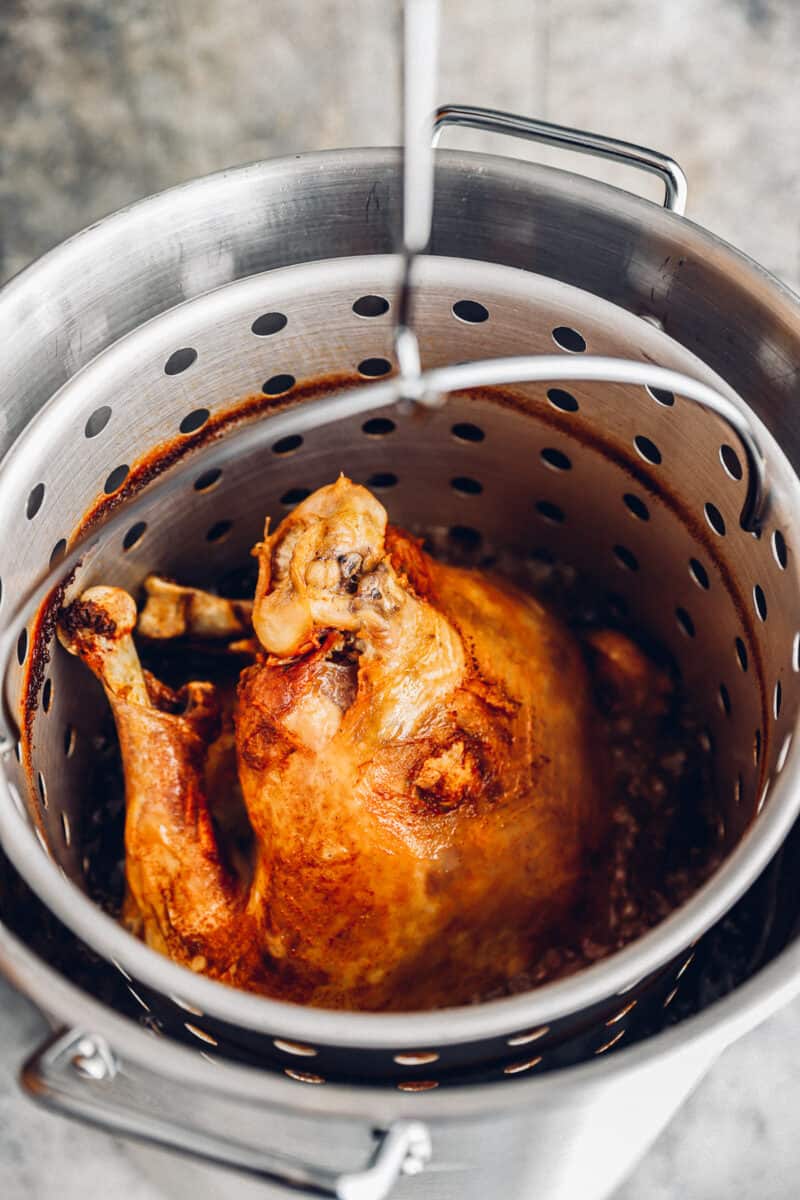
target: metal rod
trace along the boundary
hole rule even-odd
[[[437,368],[426,373],[424,392],[449,392],[468,388],[523,382],[563,380],[617,383],[671,391],[715,413],[733,430],[742,446],[748,466],[747,490],[740,515],[740,527],[758,536],[768,503],[763,456],[752,429],[750,416],[743,401],[734,402],[710,386],[679,372],[632,360],[598,356],[574,357],[568,363],[560,356],[541,355],[487,360]]]
[[[420,399],[421,366],[418,341],[414,328],[413,295],[415,257],[426,251],[430,240],[433,209],[434,170],[433,122],[436,97],[439,27],[439,0],[406,0],[404,7],[403,38],[403,192],[402,271],[397,300],[394,338],[396,354],[406,400]]]
[[[406,0],[404,11],[403,113],[403,247],[407,255],[424,254],[430,239],[433,204],[434,151],[433,144],[433,127],[436,96],[439,26],[439,0]]]

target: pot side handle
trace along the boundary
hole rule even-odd
[[[378,1135],[370,1160],[357,1171],[340,1173],[248,1145],[218,1134],[194,1128],[159,1111],[150,1094],[136,1096],[127,1073],[104,1038],[74,1029],[58,1032],[35,1051],[21,1069],[20,1080],[23,1089],[36,1102],[57,1113],[83,1121],[111,1134],[148,1143],[255,1177],[301,1195],[341,1200],[386,1200],[401,1176],[419,1174],[431,1158],[431,1141],[427,1126],[416,1120],[397,1120]]]
[[[665,185],[664,207],[678,215],[685,214],[688,189],[687,179],[681,167],[672,158],[657,151],[610,137],[497,110],[465,105],[450,104],[440,107],[435,114],[433,144],[437,145],[441,133],[447,126],[460,126],[515,137],[615,161],[657,175]]]

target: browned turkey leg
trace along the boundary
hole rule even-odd
[[[131,635],[136,623],[136,605],[130,596],[118,588],[96,587],[88,590],[62,614],[58,634],[63,645],[87,664],[103,684],[115,718],[125,770],[126,798],[126,918],[141,925],[146,940],[154,947],[181,960],[224,972],[228,951],[225,942],[235,910],[235,881],[221,860],[214,829],[207,810],[204,777],[207,743],[218,719],[212,685],[201,683],[188,684],[185,710],[179,715],[162,711],[153,704]]]

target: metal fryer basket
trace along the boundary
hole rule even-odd
[[[455,538],[468,547],[499,546],[519,553],[555,552],[593,578],[672,651],[709,727],[729,846],[739,843],[771,780],[787,766],[798,700],[793,619],[796,597],[791,508],[797,482],[778,446],[754,419],[773,505],[759,539],[740,528],[749,479],[744,450],[719,418],[663,387],[579,378],[589,356],[602,355],[672,369],[730,396],[730,390],[696,357],[655,326],[588,293],[527,272],[455,259],[430,258],[420,265],[417,302],[425,366],[522,354],[558,355],[541,381],[453,394],[442,409],[423,414],[396,405],[391,381],[360,390],[357,410],[333,412],[337,401],[309,399],[308,379],[370,380],[392,368],[391,311],[397,276],[396,259],[371,256],[295,267],[238,281],[176,308],[117,342],[66,385],[24,432],[0,474],[0,511],[10,526],[26,521],[26,539],[2,538],[8,614],[102,492],[119,501],[113,523],[101,528],[71,587],[108,578],[133,588],[151,568],[198,581],[198,562],[215,575],[244,561],[268,510],[276,517],[303,494],[345,470],[376,488],[398,524]],[[194,1042],[202,1054],[248,1057],[303,1082],[370,1079],[413,1090],[472,1079],[509,1078],[619,1046],[648,1006],[670,1000],[691,958],[691,940],[749,883],[791,818],[767,805],[737,855],[750,851],[751,873],[743,878],[734,855],[712,886],[639,944],[573,980],[455,1014],[417,1014],[399,1019],[306,1011],[230,992],[167,963],[122,934],[121,953],[111,952],[103,925],[97,971],[117,973],[153,1028]],[[29,769],[36,787],[28,802],[50,855],[80,888],[85,869],[80,832],[85,783],[105,705],[77,664],[54,652],[42,674]],[[135,513],[125,498],[155,446],[178,437],[179,464],[171,468],[169,503],[143,497]],[[222,409],[261,387],[260,442],[226,450],[227,437],[207,437]],[[18,663],[8,683],[13,703],[30,680],[32,633],[14,629]],[[82,929],[78,894],[62,909],[39,872],[47,862],[40,850],[32,881],[66,922]],[[25,771],[12,759],[8,764],[19,797],[28,797]],[[566,455],[570,469],[555,470],[540,453],[549,447]]]

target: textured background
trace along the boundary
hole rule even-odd
[[[396,6],[384,0],[0,0],[0,281],[67,235],[127,202],[192,176],[246,160],[309,149],[397,141]],[[800,283],[800,0],[444,0],[444,50],[439,100],[460,100],[515,110],[649,144],[675,156],[690,176],[689,216],[742,248],[797,289]],[[800,1096],[799,1005],[794,1005],[727,1053],[643,1163],[618,1200],[794,1200],[800,1191],[800,1144],[796,1135]],[[36,1112],[17,1094],[13,1080],[18,1061],[42,1028],[33,1011],[0,983],[0,1195],[6,1200],[162,1200],[110,1140]],[[610,168],[603,176],[640,189],[643,182]]]
[[[192,176],[242,161],[308,149],[393,142],[398,128],[395,3],[389,0],[81,0],[0,0],[0,277],[6,277],[61,238],[128,201]],[[690,214],[788,280],[800,282],[800,2],[784,0],[444,0],[444,41],[440,99],[494,105],[616,135],[672,153],[684,167],[690,179]]]

